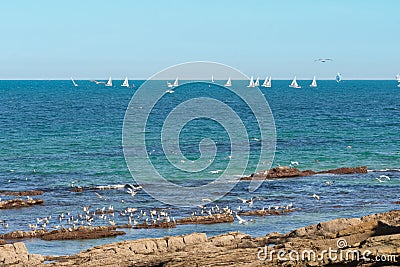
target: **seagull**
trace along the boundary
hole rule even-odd
[[[204,198],[200,200],[203,202],[212,202],[212,200],[208,198]]]
[[[107,200],[106,199],[106,198],[98,193],[96,192],[94,192],[96,196],[97,196],[101,199]]]
[[[242,219],[239,215],[236,214],[236,218],[239,220],[239,224],[243,224],[247,225],[248,221],[247,223],[247,220]]]
[[[317,59],[313,61],[318,61],[324,63],[328,61],[333,61],[333,59],[327,58],[319,58],[321,59]]]
[[[384,179],[391,180],[389,176],[385,175],[380,175],[379,177],[380,179]]]
[[[172,93],[171,94],[175,92],[173,91],[175,90],[169,89],[164,92],[168,93]]]
[[[319,201],[320,200],[320,196],[314,193],[312,197],[318,200]]]
[[[135,196],[137,192],[134,190],[130,188],[127,189],[129,190],[125,191],[132,196]]]
[[[291,160],[290,165],[294,166],[298,166],[299,165],[298,161],[292,161]]]
[[[378,177],[374,179],[378,180],[380,183],[384,183],[386,181],[383,181],[381,177]],[[389,178],[389,180],[390,180],[390,179]]]
[[[325,181],[326,185],[331,186],[334,184],[334,181],[326,181],[326,183]]]
[[[213,174],[217,174],[221,172],[223,172],[223,170],[211,170],[209,173]]]

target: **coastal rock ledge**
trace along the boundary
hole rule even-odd
[[[248,235],[237,232],[229,233],[209,238],[203,233],[194,233],[187,235],[126,241],[94,247],[71,256],[41,256],[28,253],[23,243],[0,245],[0,266],[7,266],[372,266],[398,266],[400,262],[400,209],[389,212],[365,216],[361,218],[342,218],[305,227],[295,230],[286,234],[272,233],[262,237],[253,238]],[[288,257],[283,261],[277,257],[279,251],[291,252],[296,251],[300,253],[305,249],[314,251],[321,258],[306,260],[292,260]],[[328,254],[323,252],[331,248],[344,255],[352,255],[353,251],[367,252],[369,261],[346,257],[328,257]],[[386,261],[375,262],[376,256],[381,256],[386,255]],[[271,251],[275,251],[272,257],[269,257]],[[263,253],[268,246],[268,254]]]
[[[311,176],[317,174],[322,174],[326,173],[333,174],[348,174],[363,173],[367,173],[367,166],[353,167],[345,167],[329,170],[321,171],[317,172],[312,170],[308,170],[302,171],[294,167],[282,166],[278,166],[280,167],[273,168],[269,170],[266,170],[251,174],[250,176],[240,178],[240,180],[261,180],[270,179],[289,178],[296,177]]]

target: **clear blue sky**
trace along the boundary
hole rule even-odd
[[[131,78],[147,78],[154,73],[168,66],[186,61],[201,60],[217,61],[238,68],[248,75],[264,77],[269,74],[276,78],[290,78],[295,75],[301,78],[311,78],[314,74],[321,78],[332,78],[339,70],[345,79],[356,78],[393,78],[400,70],[400,0],[346,0],[236,1],[214,0],[192,1],[179,0],[157,1],[132,1],[70,0],[66,1],[42,0],[6,0],[1,2],[0,30],[1,34],[0,49],[0,79],[53,79],[74,77],[78,79],[105,79],[110,75],[120,80],[126,75]],[[316,58],[333,58],[334,62],[314,63]]]

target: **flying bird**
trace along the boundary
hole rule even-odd
[[[333,59],[327,58],[319,58],[321,59],[317,59],[313,61],[318,61],[324,63],[328,61],[333,61]]]

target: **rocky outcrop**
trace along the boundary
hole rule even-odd
[[[0,209],[7,209],[22,208],[31,206],[36,205],[40,205],[44,203],[45,202],[41,199],[30,199],[26,200],[18,199],[11,199],[13,200],[1,201],[0,202]]]
[[[116,226],[101,226],[93,227],[85,226],[81,226],[76,228],[64,228],[57,230],[48,231],[48,230],[20,231],[16,231],[0,235],[0,238],[8,240],[22,239],[29,238],[39,238],[45,240],[61,240],[84,239],[92,239],[110,237],[127,234],[122,231],[116,231]]]
[[[31,190],[27,191],[0,191],[0,195],[15,196],[29,196],[42,195],[44,192],[41,190]]]
[[[234,221],[234,217],[232,215],[225,213],[221,213],[223,214],[215,214],[204,216],[194,216],[186,218],[179,219],[175,222],[178,224],[207,224],[226,223],[230,223]]]
[[[398,266],[400,262],[400,210],[365,216],[361,218],[343,218],[304,227],[290,232],[286,234],[272,233],[262,237],[254,238],[248,235],[237,232],[229,233],[208,238],[204,233],[194,233],[187,235],[126,241],[94,247],[71,256],[51,256],[29,255],[22,243],[9,244],[0,246],[0,264],[7,266],[139,266],[282,266],[374,266]],[[375,262],[378,256],[385,256],[385,261]],[[357,252],[367,257],[355,258]],[[329,249],[333,249],[334,254],[328,255]],[[301,254],[310,258],[300,258]]]
[[[239,212],[239,215],[246,216],[261,216],[280,215],[284,215],[286,214],[294,211],[294,209],[273,210],[269,210],[262,209],[258,210],[254,210],[246,211]]]
[[[400,256],[400,211],[392,211],[386,213],[367,216],[360,218],[342,218],[301,228],[286,234],[272,233],[263,237],[253,238],[248,235],[236,232],[207,238],[205,234],[194,233],[189,235],[127,241],[95,247],[72,256],[55,257],[49,256],[44,259],[51,261],[50,266],[115,266],[268,266],[376,266],[374,262],[336,257],[331,259],[325,251],[331,248],[345,255],[358,251],[362,253],[368,252],[370,259],[378,255],[395,255],[398,262],[380,262],[380,266],[390,266],[399,264]],[[314,251],[321,258],[314,260],[292,260],[288,257],[289,253],[296,251],[300,252],[306,249]],[[279,251],[286,251],[287,260],[278,260],[277,255]],[[268,250],[270,254],[264,254],[265,250]]]
[[[18,243],[10,244],[0,245],[0,266],[36,266],[43,263],[44,259],[41,255],[33,254],[29,254],[23,242],[16,242]]]
[[[269,170],[262,171],[254,173],[247,177],[242,177],[241,180],[259,180],[272,179],[287,178],[296,177],[311,176],[311,175],[327,173],[334,174],[346,174],[363,173],[367,173],[367,166],[355,167],[348,167],[335,169],[324,171],[317,172],[310,170],[301,171],[293,166],[293,168],[286,166],[278,166],[280,167],[273,168]]]

